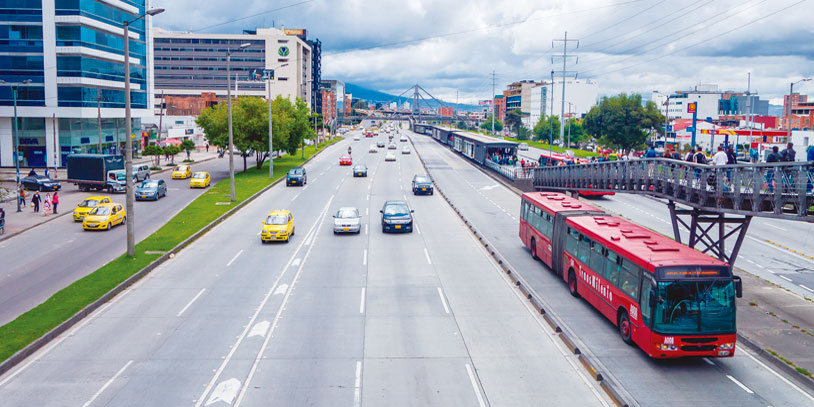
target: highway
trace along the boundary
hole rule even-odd
[[[566,330],[579,338],[580,349],[596,357],[602,371],[622,385],[624,391],[637,403],[648,406],[665,405],[776,406],[814,406],[814,397],[742,347],[738,348],[735,358],[713,359],[708,358],[665,361],[652,360],[637,348],[625,345],[620,338],[614,325],[583,300],[571,297],[564,282],[538,261],[534,261],[518,237],[519,196],[504,187],[470,162],[427,136],[412,135],[416,150],[423,158],[436,183],[474,225],[485,235],[488,242],[508,260],[511,269],[522,275],[551,310],[557,313],[566,325]],[[650,216],[643,224],[653,227],[653,220]],[[615,202],[621,207],[623,198],[617,195]],[[591,203],[607,203],[600,200]],[[743,253],[750,251],[744,247]]]
[[[126,226],[118,226],[109,231],[83,231],[80,222],[74,222],[71,215],[66,215],[36,227],[10,239],[0,242],[0,255],[3,259],[3,266],[0,275],[0,325],[4,324],[43,302],[56,292],[126,252]],[[153,175],[153,179],[165,179],[168,187],[167,196],[157,201],[136,201],[135,206],[135,229],[137,242],[153,233],[204,191],[203,189],[189,189],[188,180],[171,180],[171,171]],[[228,177],[228,156],[192,165],[193,171],[207,171],[211,173],[213,183]],[[103,194],[111,197],[114,202],[125,203],[125,194]],[[236,167],[242,168],[239,157],[235,157]],[[64,207],[61,211],[73,211],[73,207]],[[78,188],[69,183],[65,189]],[[88,197],[100,193],[87,193]]]
[[[754,217],[750,224],[746,238],[742,245],[736,266],[789,290],[803,297],[814,298],[814,261],[807,256],[814,256],[814,230],[809,223],[767,218]],[[637,195],[620,193],[610,197],[594,199],[590,202],[668,236],[674,237],[666,200]],[[525,158],[536,160],[542,150],[530,146],[528,151],[519,153]],[[681,228],[683,243],[688,243],[688,230]],[[734,236],[726,242],[728,251],[735,242]]]
[[[398,155],[396,162],[384,162],[384,151],[367,153],[371,138],[355,142],[350,137],[327,150],[307,165],[309,180],[304,188],[279,184],[221,224],[14,369],[0,377],[0,400],[9,405],[66,406],[303,406],[509,406],[524,405],[603,406],[611,403],[550,329],[520,295],[440,195],[412,196],[409,185],[414,174],[425,172],[416,154]],[[378,212],[385,200],[406,199],[414,211],[416,230],[409,234],[382,234]],[[260,244],[260,223],[271,209],[292,209],[297,229],[290,243]],[[341,206],[356,206],[364,216],[360,235],[333,235],[331,215]],[[355,162],[368,164],[369,178],[353,178],[349,167],[338,167],[338,156],[352,144]],[[443,148],[422,136],[411,136],[422,153],[443,155]],[[459,158],[449,157],[443,166],[469,166]],[[516,230],[504,236],[506,242],[517,246]],[[467,197],[482,200],[474,189]]]

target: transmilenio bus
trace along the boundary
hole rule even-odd
[[[734,355],[736,340],[736,298],[741,296],[742,286],[741,279],[733,274],[728,264],[623,219],[607,215],[600,209],[559,193],[534,192],[523,194],[519,235],[525,245],[530,248],[532,256],[540,259],[567,282],[572,296],[584,298],[617,326],[620,335],[625,342],[637,345],[653,358],[674,358],[688,356],[730,357]]]

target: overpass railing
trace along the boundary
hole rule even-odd
[[[654,159],[628,160],[554,167],[538,167],[533,169],[533,184],[536,190],[555,190],[620,192],[642,194],[660,197],[696,208],[715,212],[790,219],[814,222],[814,195],[812,191],[812,180],[814,176],[814,162],[792,163],[746,164],[715,166],[658,158]]]
[[[512,166],[499,164],[487,159],[484,163],[486,167],[498,173],[512,181],[520,179],[528,179],[532,178],[534,174],[531,168],[523,168],[520,166]]]

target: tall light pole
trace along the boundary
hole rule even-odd
[[[230,189],[230,199],[233,203],[236,200],[235,195],[234,163],[233,150],[234,150],[233,143],[232,107],[231,94],[230,62],[231,54],[231,48],[227,48],[226,54],[227,68],[226,76],[227,80],[228,120],[228,143],[229,165]],[[238,48],[242,50],[250,46],[250,43],[242,43]]]
[[[665,132],[664,136],[665,150],[666,148],[667,138],[669,123],[669,101],[671,97],[668,93],[667,95],[661,93],[657,91],[654,91],[654,93],[661,95],[666,97],[665,106]]]
[[[272,69],[265,73],[266,74],[268,97],[268,114],[269,122],[268,126],[269,136],[269,178],[273,180],[273,143],[272,138],[273,134],[272,119],[271,87],[272,80],[274,79],[274,70]],[[279,66],[278,69],[289,65],[286,63]]]
[[[123,23],[125,82],[124,86],[125,100],[125,162],[126,184],[126,218],[127,240],[127,254],[131,257],[135,255],[134,220],[134,186],[132,176],[132,156],[133,154],[131,120],[131,100],[130,77],[129,54],[129,25],[147,16],[154,16],[165,11],[161,7],[148,10],[137,18]]]
[[[100,88],[98,87],[96,88],[97,94],[95,98],[97,102],[97,116],[98,138],[98,154],[102,154],[102,132],[101,111],[101,107],[100,102],[106,99],[101,96]]]
[[[16,174],[16,189],[19,196],[20,190],[20,183],[21,181],[19,163],[19,145],[17,109],[18,86],[26,86],[33,81],[28,79],[21,82],[15,83],[8,83],[0,79],[0,83],[11,86],[13,101],[13,116],[14,150],[13,158],[15,162]],[[21,212],[21,201],[18,195],[17,204],[17,212]]]
[[[791,122],[792,102],[793,88],[795,84],[807,81],[811,81],[813,78],[804,78],[794,82],[790,82],[790,91],[788,100],[787,123],[787,138],[786,143],[791,142]]]

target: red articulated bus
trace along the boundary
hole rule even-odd
[[[540,154],[541,161],[543,166],[555,166],[559,163],[573,158],[576,159],[578,164],[585,164],[589,163],[589,159],[572,157],[564,154],[543,152],[545,153]],[[576,192],[582,196],[598,196],[615,195],[615,192],[603,192],[587,190],[580,190]]]
[[[619,334],[625,342],[637,345],[653,358],[673,358],[693,356],[730,357],[734,355],[736,339],[736,297],[741,297],[742,287],[741,279],[733,275],[730,265],[626,220],[607,215],[600,209],[559,193],[533,192],[522,196],[519,236],[533,256],[540,259],[567,282],[572,296],[584,298],[618,327]]]

